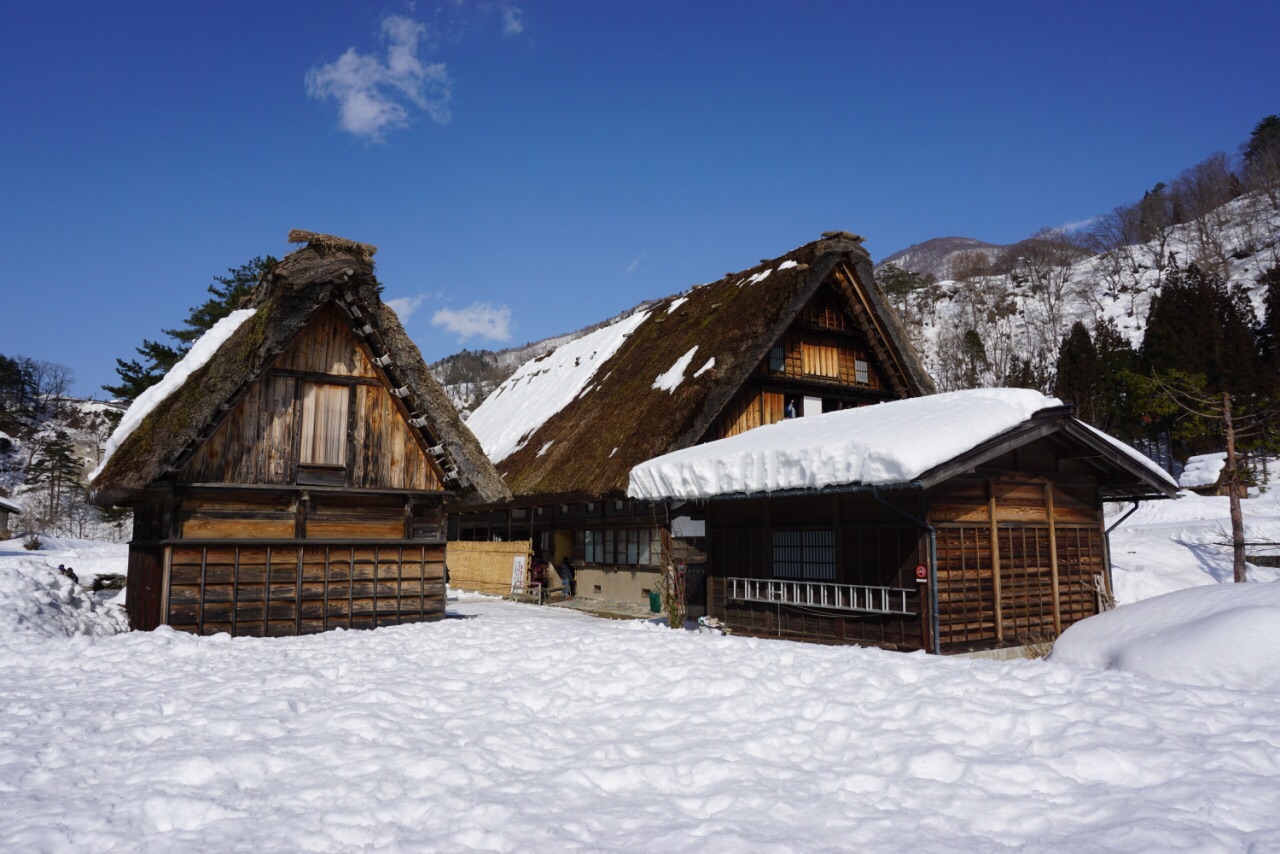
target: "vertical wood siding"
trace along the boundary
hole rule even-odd
[[[321,310],[274,363],[272,371],[307,371],[308,378],[269,372],[258,380],[189,460],[180,479],[197,483],[298,484],[299,465],[322,464],[324,472],[311,471],[301,482],[353,487],[436,491],[442,489],[442,472],[422,448],[422,441],[385,385],[368,382],[377,376],[339,310],[328,308]]]

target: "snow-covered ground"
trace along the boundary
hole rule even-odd
[[[82,575],[125,571],[125,546],[59,539],[37,553],[0,543],[0,851],[254,850],[739,851],[889,850],[1280,851],[1280,690],[1212,662],[1238,653],[1240,614],[1259,642],[1247,662],[1265,669],[1274,661],[1280,594],[1239,602],[1247,588],[1218,585],[1116,609],[1047,661],[990,662],[671,631],[658,622],[602,620],[576,612],[472,596],[449,600],[450,619],[440,623],[282,639],[197,638],[167,630],[126,634],[115,607],[91,599],[53,571],[62,562]],[[1113,534],[1120,598],[1229,579],[1229,552],[1209,544],[1226,518],[1226,499],[1191,497],[1147,505]],[[1244,503],[1251,535],[1280,535],[1280,503],[1273,494]],[[1254,569],[1255,580],[1275,579],[1280,571]]]
[[[1276,850],[1280,839],[1280,694],[1180,686],[1125,674],[1039,662],[980,662],[669,631],[652,623],[604,621],[569,611],[474,598],[451,603],[452,619],[435,624],[290,639],[200,639],[164,630],[105,638],[36,639],[28,635],[1,635],[0,847],[10,850],[641,850],[693,851],[876,850],[986,851],[1006,847],[1082,850]]]
[[[1177,500],[1145,502],[1110,535],[1115,595],[1119,604],[1127,604],[1181,589],[1233,580],[1231,548],[1221,544],[1230,541],[1229,499],[1225,497],[1207,497],[1183,491]],[[1263,495],[1243,500],[1242,505],[1247,539],[1280,542],[1280,491],[1274,489]],[[1280,569],[1251,566],[1247,576],[1254,581],[1280,581]],[[1108,525],[1112,524],[1133,505],[1109,505]],[[1278,549],[1249,548],[1249,554],[1276,554]]]

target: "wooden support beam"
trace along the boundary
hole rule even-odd
[[[989,479],[987,483],[988,495],[988,507],[990,530],[992,575],[992,585],[994,601],[994,617],[996,638],[998,642],[1003,642],[1004,636],[1001,571],[996,491],[994,481]]]
[[[1060,635],[1062,631],[1058,557],[1056,539],[1056,527],[1053,498],[1053,485],[1047,481],[1044,484],[1045,501],[1048,520],[1048,526],[1052,595],[1053,618],[1055,635]]]

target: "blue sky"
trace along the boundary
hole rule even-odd
[[[582,327],[633,305],[752,265],[837,228],[857,231],[876,258],[934,236],[965,235],[1002,243],[1105,212],[1218,150],[1234,152],[1260,118],[1280,111],[1279,3],[854,3],[480,2],[62,3],[9,5],[0,52],[0,231],[9,243],[0,302],[0,352],[68,363],[85,395],[114,378],[114,359],[181,320],[215,275],[258,254],[285,255],[289,228],[329,232],[376,244],[385,295],[415,306],[405,325],[430,360],[462,349],[508,346]]]

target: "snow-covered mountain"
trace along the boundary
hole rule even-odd
[[[1218,273],[1231,285],[1241,284],[1251,295],[1256,313],[1262,317],[1264,287],[1258,283],[1266,271],[1280,263],[1280,210],[1263,194],[1246,194],[1199,220],[1167,228],[1146,243],[1116,246],[1092,255],[1072,239],[1039,236],[1003,249],[992,268],[980,274],[949,275],[894,299],[927,367],[942,391],[959,387],[954,369],[965,332],[972,329],[980,335],[989,364],[979,384],[1005,386],[1019,359],[1052,364],[1063,336],[1077,320],[1092,328],[1096,322],[1110,320],[1135,345],[1140,345],[1152,297],[1158,293],[1171,267],[1196,262],[1207,270]],[[895,253],[901,259],[912,260],[909,254]]]
[[[953,236],[930,239],[895,252],[878,262],[877,269],[890,264],[923,277],[938,279],[951,278],[956,259],[962,255],[980,253],[988,263],[994,263],[1007,247],[982,241],[974,238]]]

